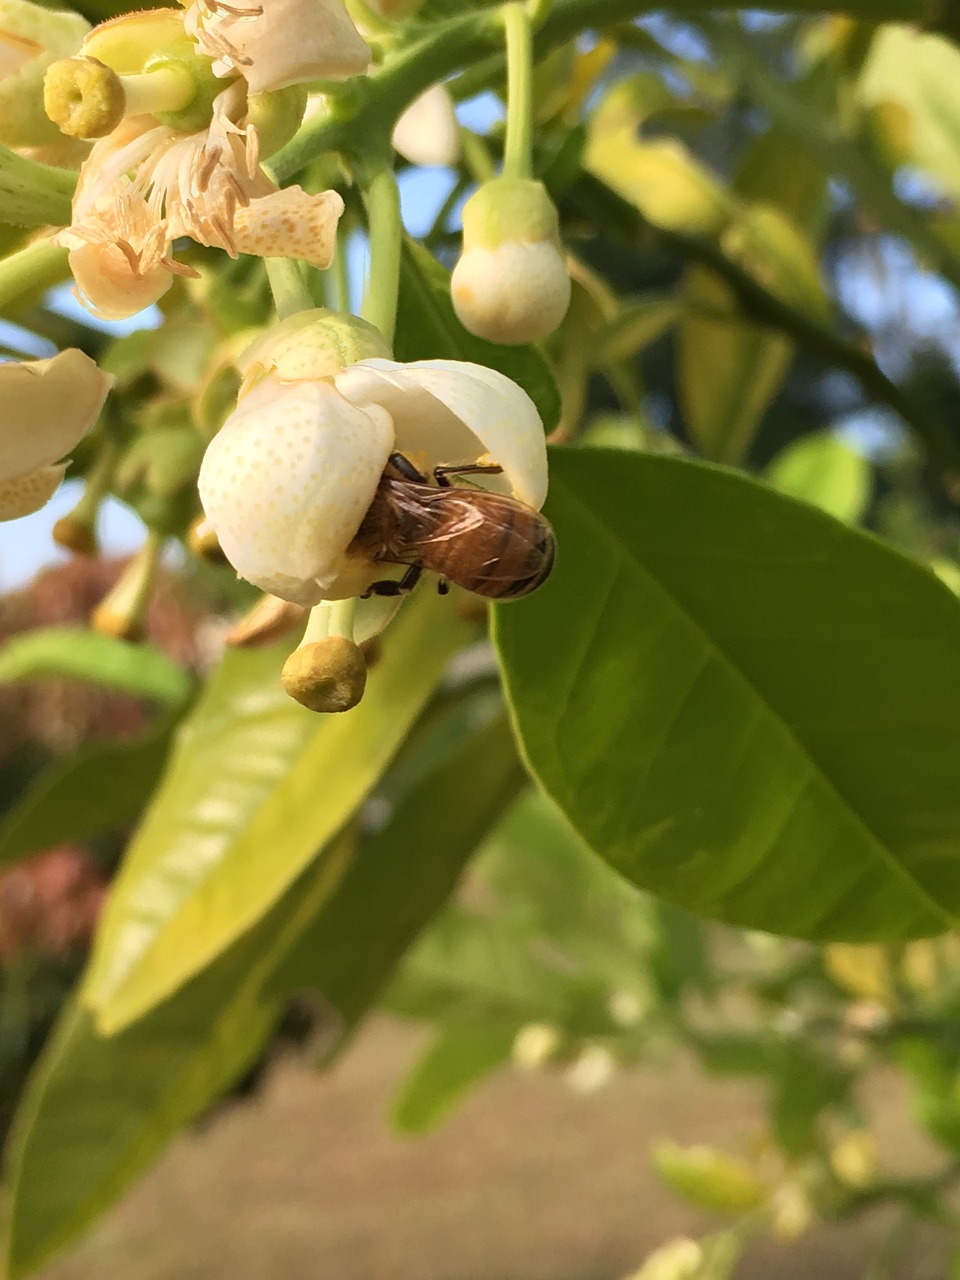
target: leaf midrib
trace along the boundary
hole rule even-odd
[[[555,477],[554,483],[600,534],[603,540],[613,545],[623,555],[626,566],[633,567],[641,578],[645,577],[677,610],[685,621],[756,700],[810,768],[830,797],[848,814],[867,837],[870,846],[876,848],[880,860],[908,885],[933,914],[945,922],[949,929],[955,925],[955,917],[946,912],[906,867],[899,862],[892,851],[874,830],[866,819],[828,776],[811,750],[793,731],[789,723],[775,706],[764,697],[741,667],[682,601],[670,590],[656,573],[636,557],[626,541],[619,539],[615,532],[598,518],[593,509],[560,477]]]

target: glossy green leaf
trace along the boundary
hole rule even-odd
[[[61,843],[83,840],[102,831],[115,830],[133,821],[149,801],[165,763],[171,744],[173,726],[167,722],[134,741],[101,743],[83,747],[67,758],[56,761],[36,777],[0,826],[0,863]]]
[[[289,966],[298,974],[298,983],[318,990],[341,1018],[340,1045],[380,993],[402,956],[451,894],[471,854],[525,780],[505,718],[501,713],[493,722],[454,746],[397,803],[386,826],[363,840],[353,861]]]
[[[13,1280],[34,1270],[99,1216],[180,1130],[222,1094],[258,1056],[287,995],[279,987],[267,995],[265,988],[336,880],[353,842],[342,839],[288,891],[258,926],[161,1007],[116,1037],[100,1038],[89,1013],[75,1003],[68,1007],[32,1078],[22,1102],[7,1159],[10,1194],[5,1275]]]
[[[287,698],[278,679],[281,655],[274,651],[230,655],[184,728],[164,782],[131,847],[107,905],[81,998],[103,1031],[115,1031],[146,1012],[207,965],[270,908],[330,838],[347,822],[389,763],[417,714],[436,686],[447,660],[471,632],[449,602],[427,591],[404,607],[384,639],[382,658],[372,671],[360,706],[345,715],[316,716]]]
[[[514,1039],[514,1032],[498,1027],[472,1023],[443,1028],[404,1081],[391,1107],[391,1121],[399,1131],[412,1134],[424,1132],[439,1125],[470,1087],[509,1059]]]
[[[792,442],[769,464],[766,477],[780,491],[818,506],[836,518],[856,524],[862,517],[869,501],[872,479],[872,468],[863,456],[831,432],[818,432]]]
[[[816,939],[897,940],[951,928],[960,909],[957,861],[960,842],[960,604],[931,573],[882,543],[735,473],[687,460],[609,451],[561,450],[554,453],[549,509],[561,550],[551,581],[522,605],[496,608],[496,638],[513,715],[529,767],[587,842],[628,878],[699,913],[747,927]]]
[[[192,679],[190,674],[150,644],[134,644],[90,630],[64,627],[55,627],[28,632],[17,636],[5,644],[0,652],[0,681],[56,676],[80,680],[116,690],[175,705],[184,703],[192,690]]]
[[[520,385],[535,403],[548,433],[556,426],[561,412],[560,395],[548,364],[534,347],[509,347],[489,342],[468,333],[457,317],[450,300],[450,273],[424,248],[408,238],[404,244],[395,342],[394,347],[396,360],[447,359],[475,362],[497,370]]]

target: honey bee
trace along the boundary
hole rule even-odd
[[[479,464],[434,468],[434,485],[402,453],[393,453],[373,500],[350,547],[351,551],[378,562],[409,566],[401,579],[373,582],[366,595],[392,596],[409,592],[426,569],[441,575],[440,591],[447,591],[447,581],[491,599],[515,599],[531,593],[543,583],[551,572],[555,556],[555,539],[551,525],[538,511],[511,497],[487,490],[452,485],[451,476],[501,472],[500,466]]]

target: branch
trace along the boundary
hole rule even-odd
[[[571,191],[571,198],[579,200],[592,217],[599,208],[611,214],[621,234],[629,228],[628,240],[635,245],[644,236],[651,237],[667,251],[686,261],[709,269],[728,286],[741,310],[728,316],[731,321],[753,321],[778,331],[826,364],[850,372],[870,399],[893,409],[926,450],[932,462],[941,472],[949,491],[960,476],[960,442],[948,433],[902,388],[886,376],[869,353],[820,324],[774,295],[722,252],[715,243],[703,237],[657,228],[643,219],[639,212],[593,177],[585,174]]]

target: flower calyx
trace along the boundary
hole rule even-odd
[[[569,308],[571,284],[562,249],[557,212],[542,183],[529,179],[498,177],[482,185],[463,208],[463,251],[451,278],[451,298],[460,321],[473,334],[508,346],[541,340],[555,331]]]

